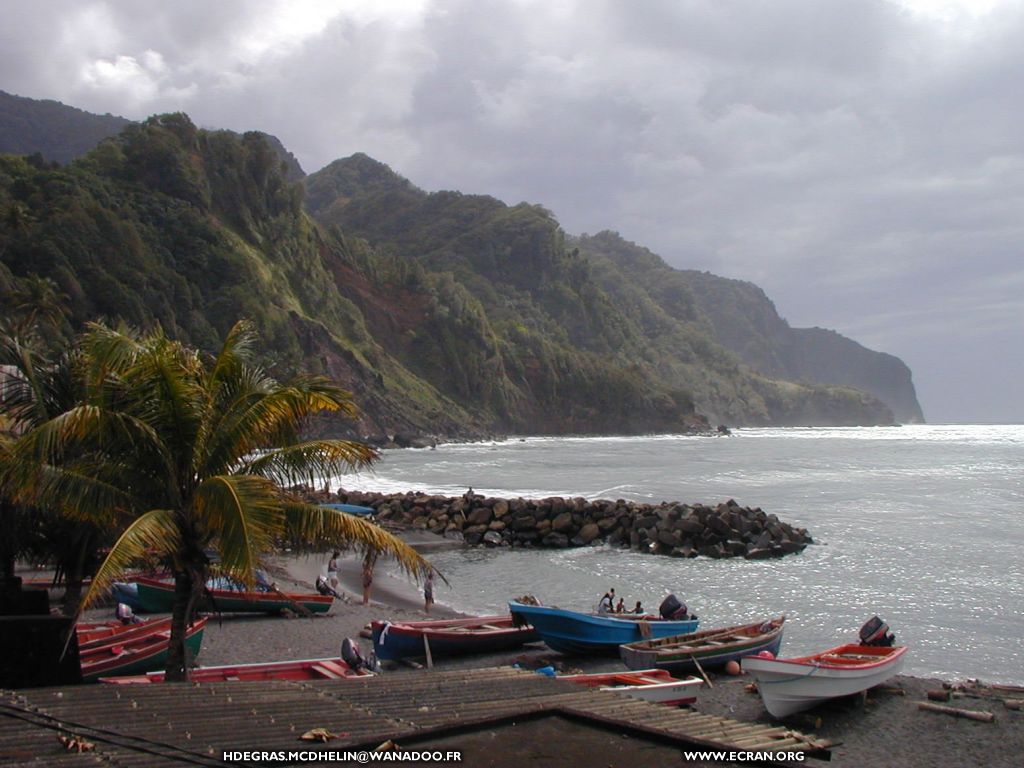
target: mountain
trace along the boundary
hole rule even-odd
[[[34,100],[0,91],[0,154],[28,155],[38,153],[48,161],[66,163],[88,152],[104,139],[117,134],[131,123],[127,119],[111,115],[97,115],[50,100]]]
[[[679,276],[663,281],[660,272],[679,274],[657,257],[634,246],[629,250],[638,262],[616,261],[598,245],[614,238],[567,238],[549,211],[534,205],[509,206],[491,197],[450,192],[426,193],[366,155],[356,154],[307,177],[307,209],[323,224],[366,239],[371,245],[437,273],[446,274],[480,301],[492,331],[498,336],[505,363],[531,359],[531,333],[546,341],[547,358],[558,356],[558,370],[570,371],[585,363],[605,372],[628,372],[625,381],[643,381],[651,402],[660,402],[667,412],[690,407],[716,421],[747,424],[879,423],[893,418],[886,407],[868,394],[829,382],[817,385],[783,382],[754,371],[714,339],[713,327],[701,310],[699,300]],[[549,365],[533,368],[532,399],[556,385],[543,379],[553,376]],[[651,268],[651,281],[636,277],[636,267]],[[633,415],[631,429],[637,431],[642,413]],[[623,413],[622,425],[629,425],[631,420]]]
[[[817,328],[792,328],[778,313],[773,303],[759,287],[749,282],[720,277],[706,272],[674,269],[653,253],[609,231],[594,236],[577,238],[578,245],[594,259],[607,258],[621,271],[604,283],[611,289],[620,282],[624,273],[660,300],[663,307],[677,307],[676,314],[695,321],[719,343],[753,369],[768,377],[818,384],[850,386],[866,391],[884,402],[900,422],[919,423],[924,421],[909,368],[897,357],[868,349],[834,331]]]
[[[111,115],[97,115],[51,100],[39,100],[13,95],[0,91],[0,154],[27,155],[38,153],[47,161],[65,164],[91,151],[103,140],[117,135],[133,122],[125,118]],[[257,131],[264,138],[286,166],[286,178],[290,181],[299,181],[306,176],[294,154],[286,149],[277,137]]]
[[[359,433],[401,432],[472,436],[500,432],[548,434],[677,431],[706,428],[709,420],[733,424],[866,424],[891,422],[892,412],[875,397],[851,387],[790,382],[761,373],[717,341],[698,297],[687,285],[646,285],[596,246],[596,238],[568,238],[550,212],[536,205],[509,206],[491,197],[448,192],[428,194],[364,154],[338,161],[297,185],[288,180],[296,175],[264,134],[198,130],[185,115],[173,114],[134,123],[63,168],[32,157],[0,157],[0,293],[10,293],[31,275],[49,277],[67,297],[73,328],[97,317],[121,318],[137,325],[162,324],[171,333],[204,349],[213,349],[236,318],[251,317],[263,333],[265,363],[282,376],[301,370],[326,373],[350,388],[364,411]],[[320,423],[318,431],[338,431],[338,424]]]

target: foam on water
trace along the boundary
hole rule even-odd
[[[1024,683],[1024,559],[1020,555],[1024,542],[1024,426],[924,426],[893,428],[793,429],[741,429],[733,437],[537,438],[485,444],[442,445],[435,450],[388,451],[374,472],[338,479],[345,487],[388,492],[414,490],[460,496],[469,487],[486,495],[536,498],[550,496],[717,503],[731,497],[744,505],[759,506],[811,531],[819,543],[799,555],[771,561],[672,559],[601,547],[569,550],[470,550],[439,553],[431,557],[456,587],[440,597],[467,611],[500,611],[509,597],[532,593],[546,603],[588,610],[611,585],[629,603],[639,599],[653,609],[669,591],[680,595],[708,626],[787,613],[785,653],[811,652],[855,636],[861,623],[877,612],[911,648],[909,673]]]

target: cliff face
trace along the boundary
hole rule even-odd
[[[705,272],[674,269],[648,250],[624,240],[614,233],[605,232],[594,236],[579,238],[581,248],[616,265],[619,274],[628,273],[630,278],[661,298],[661,305],[694,323],[751,368],[767,377],[813,384],[852,387],[873,395],[890,408],[896,420],[909,423],[924,422],[909,369],[899,358],[871,350],[833,331],[818,328],[794,330],[778,313],[773,303],[759,287],[749,282],[724,278]],[[806,423],[819,423],[820,417],[809,418]]]
[[[328,374],[352,390],[364,413],[359,432],[431,432],[447,435],[480,435],[495,431],[544,434],[674,432],[705,428],[709,424],[871,424],[892,422],[892,413],[879,399],[861,390],[799,373],[800,382],[784,380],[798,364],[809,371],[827,356],[823,350],[798,354],[782,342],[796,343],[794,333],[759,301],[733,294],[731,311],[718,318],[708,301],[731,281],[702,283],[611,233],[571,239],[541,205],[507,205],[491,197],[450,192],[427,194],[365,154],[337,161],[299,185],[289,182],[303,173],[282,148],[263,134],[199,130],[180,113],[134,123],[64,168],[30,159],[0,156],[0,294],[13,290],[30,274],[52,279],[66,296],[74,325],[103,315],[143,326],[158,322],[173,335],[210,350],[238,317],[252,318],[263,334],[266,364],[283,376],[302,370]],[[733,340],[765,358],[757,367],[729,345]],[[742,319],[746,327],[728,326],[724,318]],[[320,432],[338,430],[338,424],[322,423]]]
[[[815,327],[790,329],[794,339],[792,366],[785,371],[786,377],[818,383],[833,383],[849,385],[873,394],[889,406],[898,421],[908,423],[924,423],[924,415],[917,399],[910,369],[897,357],[868,349],[834,331]]]
[[[779,316],[773,303],[759,287],[748,282],[724,278],[703,272],[682,271],[683,278],[692,289],[700,310],[710,323],[717,341],[735,353],[746,363],[768,376],[813,383],[851,386],[873,394],[891,409],[896,420],[907,423],[924,423],[924,416],[917,399],[909,368],[898,357],[871,350],[835,331],[819,328],[793,328]]]

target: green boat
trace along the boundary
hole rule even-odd
[[[198,605],[198,610],[210,612],[252,612],[274,614],[287,610],[300,612],[304,610],[313,613],[327,613],[333,602],[333,596],[316,594],[288,593],[277,591],[252,592],[227,589],[206,589],[206,598]],[[174,597],[174,584],[140,576],[136,581],[138,592],[138,602],[142,610],[153,613],[171,613]]]
[[[166,629],[148,634],[127,642],[115,642],[82,652],[80,660],[83,682],[95,682],[101,677],[139,674],[163,668],[166,664],[169,650],[170,629]],[[207,619],[201,617],[186,630],[186,645],[190,658],[194,659],[198,656]]]

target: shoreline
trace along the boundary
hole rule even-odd
[[[998,698],[973,698],[969,693],[947,702],[947,706],[994,713],[995,722],[983,723],[920,710],[917,705],[927,699],[927,692],[956,684],[932,678],[900,675],[868,693],[862,702],[856,697],[827,703],[781,722],[766,714],[758,694],[748,691],[751,677],[709,673],[713,687],[702,687],[694,709],[703,714],[724,716],[746,722],[787,726],[834,742],[831,763],[842,768],[867,764],[924,768],[938,765],[1016,767],[1024,748],[1024,712],[1007,709]],[[354,553],[345,553],[339,575],[341,596],[327,614],[306,618],[234,614],[210,618],[198,661],[204,666],[340,656],[341,642],[347,637],[356,640],[365,655],[373,644],[359,633],[373,619],[419,620],[461,615],[449,606],[436,602],[429,616],[424,612],[419,584],[382,573],[375,574],[371,603],[361,605],[361,561]],[[539,643],[500,653],[434,660],[437,670],[464,670],[519,665],[530,670],[551,664],[559,673],[622,671],[619,658],[564,657]],[[277,555],[268,565],[280,588],[310,591],[317,576],[325,572],[329,553]],[[431,674],[404,664],[389,664],[383,675]],[[88,610],[88,619],[110,619],[111,607]],[[411,544],[428,548],[433,537],[412,533]],[[1024,692],[1004,696],[1024,697]]]
[[[781,722],[766,713],[759,696],[746,690],[753,678],[709,673],[713,688],[702,687],[695,709],[701,713],[725,716],[747,722],[789,726],[834,742],[831,764],[844,768],[869,764],[913,768],[929,768],[935,765],[1016,767],[1024,748],[1024,712],[1007,710],[998,699],[954,698],[947,706],[995,713],[994,723],[983,723],[920,710],[917,703],[927,700],[927,692],[956,684],[933,678],[900,675],[868,693],[862,703],[857,697],[827,703]],[[312,619],[265,617],[254,619],[230,618],[209,624],[201,662],[208,664],[338,655],[343,637],[356,638],[365,654],[373,645],[358,633],[371,619],[387,618],[409,620],[426,619],[417,584],[389,577],[381,584],[375,575],[373,598],[368,606],[361,605],[360,561],[350,553],[339,573],[341,588],[351,602],[338,600],[326,616]],[[551,664],[561,673],[622,671],[622,662],[616,658],[566,657],[538,644],[490,655],[434,659],[438,670],[471,669],[519,665],[530,670]],[[303,587],[325,567],[326,558],[298,556],[282,558],[287,580]],[[431,674],[400,664],[387,666],[384,675]],[[436,603],[429,618],[460,615],[449,607]]]

